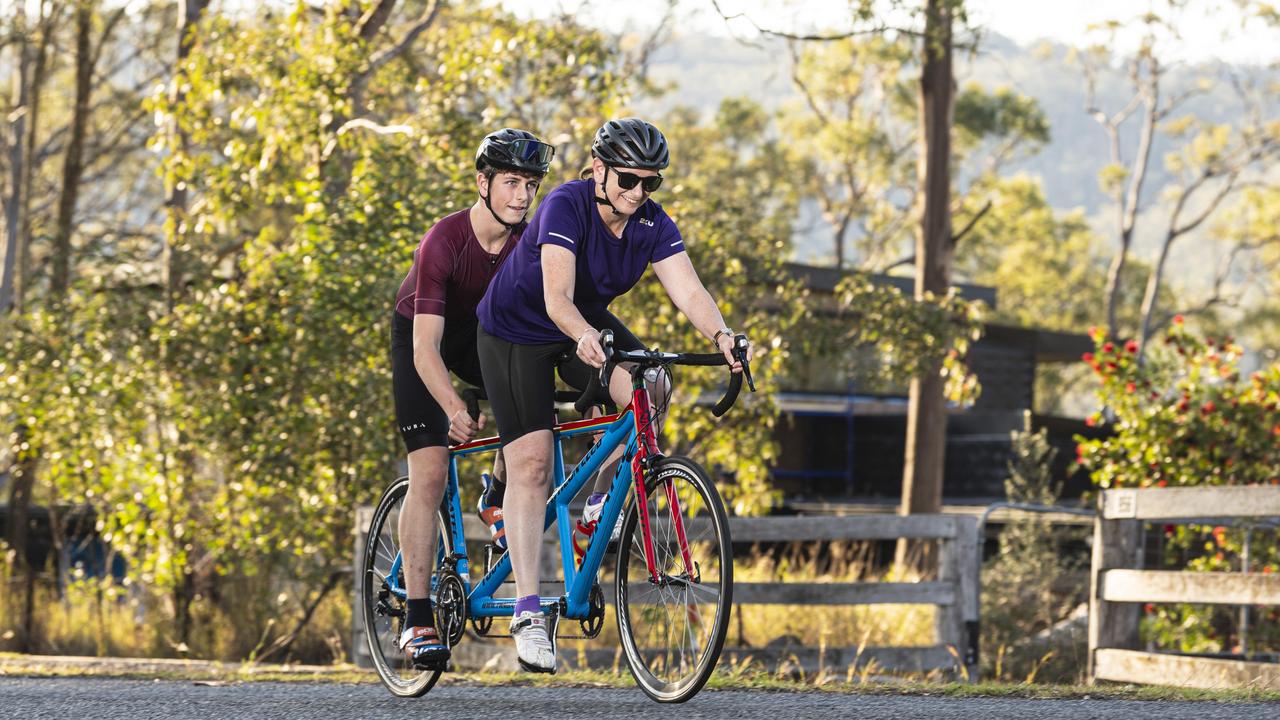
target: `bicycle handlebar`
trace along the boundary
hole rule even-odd
[[[601,397],[608,399],[608,380],[615,365],[621,362],[635,362],[643,368],[670,365],[709,366],[720,366],[729,364],[722,353],[668,353],[650,350],[621,351],[613,349],[614,339],[612,330],[606,329],[601,332],[601,343],[606,359],[595,382],[590,384],[575,403],[575,409],[582,412],[599,401]],[[749,344],[745,335],[741,334],[734,337],[733,357],[742,363],[742,373],[732,373],[726,393],[712,408],[714,417],[721,417],[733,406],[740,393],[744,376],[751,391],[755,393],[756,389],[750,370],[747,354]]]

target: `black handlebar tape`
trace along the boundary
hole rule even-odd
[[[461,394],[466,404],[468,413],[472,420],[477,422],[479,421],[480,411],[479,401],[483,392],[475,388],[469,388],[464,390]]]
[[[724,415],[734,404],[741,390],[743,376],[739,373],[735,373],[731,375],[730,383],[725,395],[721,399],[712,409],[713,415],[718,418]]]

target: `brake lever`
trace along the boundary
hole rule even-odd
[[[599,373],[599,380],[600,384],[605,390],[607,396],[609,385],[609,380],[608,376],[613,354],[614,334],[611,329],[606,328],[600,332],[600,344],[605,357],[605,361],[601,367]]]
[[[756,389],[749,366],[748,354],[749,342],[747,338],[744,334],[740,334],[734,337],[734,355],[737,360],[741,362],[744,377],[750,390],[755,393]]]

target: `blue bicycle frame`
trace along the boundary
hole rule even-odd
[[[632,412],[629,408],[623,412],[593,420],[563,424],[553,428],[555,486],[547,502],[544,531],[554,523],[558,526],[565,593],[561,596],[541,596],[540,603],[544,611],[555,608],[562,618],[587,619],[590,610],[589,595],[603,560],[612,530],[622,511],[632,479],[631,463],[624,460],[636,454],[637,434]],[[437,567],[452,560],[464,584],[469,602],[468,617],[500,617],[514,615],[515,598],[494,598],[494,594],[511,574],[510,558],[505,552],[491,570],[473,587],[471,581],[464,533],[457,464],[459,457],[497,451],[501,445],[497,437],[462,444],[451,449],[448,481],[442,501],[445,528],[455,552],[447,558],[442,547],[438,549]],[[569,503],[615,449],[625,445],[627,451],[615,474],[596,531],[590,538],[581,566],[575,561]],[[598,432],[603,428],[605,433],[586,452],[569,475],[565,476],[562,440],[583,434]],[[403,599],[406,593],[398,581],[403,556],[398,553],[385,581],[389,590]],[[437,575],[432,573],[432,591],[434,596]]]

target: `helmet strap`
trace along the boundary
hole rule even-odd
[[[490,186],[488,195],[481,195],[486,208],[498,223],[509,229],[514,229],[520,225],[523,221],[523,216],[520,221],[513,223],[505,221],[496,213],[491,206],[490,198],[492,189],[491,186],[494,175],[488,176],[488,182]]]
[[[609,165],[604,164],[605,172],[604,182],[599,186],[602,196],[597,194],[594,198],[597,204],[607,205],[612,211],[614,215],[623,215],[613,204],[608,197],[606,188],[609,169]]]

